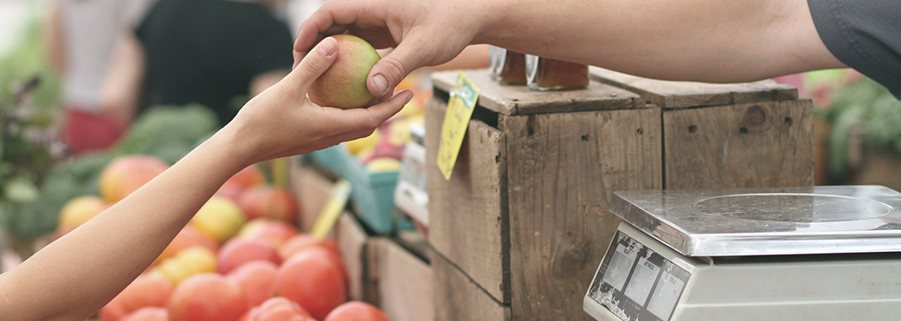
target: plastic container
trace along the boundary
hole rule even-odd
[[[402,217],[396,212],[394,199],[400,171],[372,173],[366,170],[364,165],[341,144],[301,156],[303,161],[331,172],[340,177],[346,178],[352,185],[350,200],[355,213],[367,228],[377,235],[391,234],[397,231],[414,229],[413,223],[409,220]]]

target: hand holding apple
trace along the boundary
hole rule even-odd
[[[370,93],[366,85],[366,79],[371,69],[380,58],[378,53],[367,41],[352,35],[343,34],[333,36],[338,46],[338,54],[334,62],[310,87],[308,94],[311,101],[319,105],[346,109],[364,107],[374,103],[377,98]]]

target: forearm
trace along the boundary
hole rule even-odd
[[[739,1],[701,0],[631,0],[627,1],[585,0],[542,1],[538,0],[514,1],[503,0],[493,10],[497,11],[473,41],[494,44],[513,50],[549,57],[582,62],[619,71],[652,78],[720,82],[750,81],[802,71],[843,66],[823,46],[810,18],[806,0],[761,0]]]
[[[43,249],[14,269],[0,276],[0,304],[10,304],[0,307],[0,314],[12,320],[83,320],[101,307],[143,272],[198,210],[230,176],[247,165],[248,156],[234,148],[236,141],[228,131],[221,131],[152,181],[98,216]]]

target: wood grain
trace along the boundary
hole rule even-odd
[[[798,98],[798,92],[796,88],[769,80],[755,82],[720,84],[680,81],[664,81],[638,77],[592,66],[590,72],[594,80],[621,88],[639,94],[646,102],[667,109],[726,105],[783,100],[794,100]]]
[[[431,321],[435,319],[433,283],[433,278],[431,266],[393,241],[378,242],[378,259],[380,307],[390,321]]]
[[[360,300],[370,302],[374,301],[374,298],[367,294],[367,288],[372,286],[369,282],[368,278],[365,272],[366,264],[364,261],[367,257],[365,253],[370,238],[355,217],[350,212],[345,212],[340,216],[335,228],[335,232],[341,257],[345,265],[348,279],[348,297],[352,300]]]
[[[660,110],[656,108],[635,109],[502,117],[502,127],[507,134],[507,157],[510,231],[511,307],[514,320],[591,320],[582,310],[582,300],[589,283],[620,220],[606,210],[613,191],[636,189],[661,189],[662,182]]]
[[[495,300],[480,288],[471,279],[436,252],[432,252],[431,265],[433,274],[435,321],[460,321],[464,320],[493,321],[511,321],[510,307]],[[522,320],[545,320],[537,318],[528,318]]]
[[[505,273],[509,268],[504,245],[508,239],[506,221],[506,152],[504,135],[499,131],[476,120],[471,121],[450,179],[446,181],[437,166],[436,158],[440,137],[440,130],[446,109],[444,101],[432,98],[426,105],[426,127],[433,130],[427,130],[424,143],[427,150],[426,165],[430,220],[428,240],[430,244],[452,262],[465,271],[499,301],[507,302],[509,283],[505,281]]]
[[[512,115],[568,112],[592,110],[637,108],[645,106],[639,96],[631,92],[595,81],[591,81],[587,89],[551,92],[541,92],[529,90],[527,86],[504,86],[490,79],[490,75],[487,69],[463,70],[469,80],[481,89],[478,104],[488,109],[501,114]],[[446,93],[451,91],[458,76],[458,71],[448,72],[435,72],[432,77],[432,81],[435,88]]]
[[[811,102],[807,100],[792,100],[713,107],[663,111],[665,146],[665,189],[694,188],[775,187],[808,186],[814,185],[813,132],[813,115]]]

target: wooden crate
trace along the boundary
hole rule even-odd
[[[796,100],[790,89],[767,83],[740,84],[728,91],[705,88],[692,95],[657,93],[650,85],[643,91],[597,80],[597,75],[586,90],[549,93],[533,92],[524,87],[502,87],[490,80],[486,70],[465,71],[467,75],[482,91],[450,180],[444,180],[435,162],[448,94],[456,80],[457,72],[434,73],[435,96],[426,106],[426,140],[430,222],[429,241],[448,267],[432,262],[435,278],[436,316],[467,310],[476,298],[457,299],[455,282],[444,278],[464,278],[488,296],[478,304],[496,306],[509,313],[491,314],[502,319],[523,320],[591,320],[582,310],[582,298],[620,219],[606,211],[609,199],[615,190],[666,188],[811,185],[813,167],[809,132],[812,116],[809,102]]]
[[[428,252],[414,252],[408,247],[402,245],[408,245],[412,242],[425,244],[425,238],[421,233],[410,231],[400,232],[397,238],[381,238],[376,242],[369,243],[376,259],[368,264],[369,274],[376,277],[378,300],[377,304],[391,321],[431,321],[435,319],[435,312],[433,300],[433,281],[432,269],[429,262],[420,256]]]
[[[591,73],[596,80],[637,93],[650,104],[658,106],[662,109],[664,148],[664,189],[694,188],[769,187],[808,186],[814,185],[814,143],[812,102],[806,99],[800,100],[796,88],[771,81],[731,84],[711,84],[692,82],[661,81],[637,77],[592,66]]]
[[[297,201],[298,209],[296,224],[301,231],[305,233],[310,232],[321,211],[331,194],[336,178],[327,172],[305,163],[298,158],[292,158],[289,162],[288,170],[289,176],[289,186],[296,201]],[[333,231],[329,238],[334,238]]]

